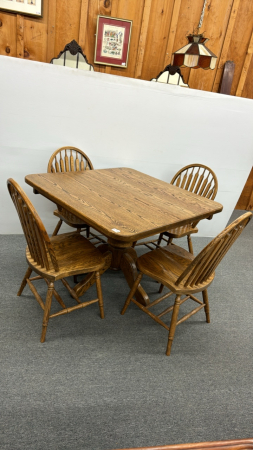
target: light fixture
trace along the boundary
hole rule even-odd
[[[167,65],[163,71],[159,73],[159,75],[155,78],[151,79],[151,81],[156,82],[164,83],[182,86],[185,87],[189,87],[188,84],[184,83],[184,80],[179,67],[177,66],[173,66],[169,65]]]
[[[172,65],[182,66],[187,67],[193,68],[214,69],[217,61],[217,56],[204,45],[209,40],[202,35],[204,34],[199,34],[199,29],[201,28],[204,16],[205,7],[208,0],[204,0],[204,2],[199,24],[197,28],[197,34],[190,34],[187,36],[188,40],[188,44],[180,49],[173,53],[172,61]]]

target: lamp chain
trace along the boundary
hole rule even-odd
[[[201,14],[199,23],[198,28],[199,30],[201,27],[203,22],[205,9],[207,1],[208,0],[204,0],[203,8]]]

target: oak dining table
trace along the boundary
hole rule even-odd
[[[99,247],[102,252],[110,252],[111,257],[106,268],[122,269],[130,288],[137,276],[137,271],[135,263],[137,255],[131,244],[141,239],[150,237],[173,228],[202,220],[222,211],[222,204],[205,198],[133,169],[124,167],[117,168],[58,173],[52,173],[32,174],[25,177],[26,183],[33,187],[35,193],[39,193],[54,203],[63,207],[81,219],[93,228],[107,237],[107,244],[103,244]],[[94,281],[88,274],[75,288],[77,295],[81,296]],[[137,301],[145,305],[149,304],[149,298],[140,284],[136,296]]]

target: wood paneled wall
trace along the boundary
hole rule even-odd
[[[191,33],[198,25],[204,0],[47,0],[43,0],[43,18],[39,19],[0,11],[0,54],[44,62],[50,62],[51,58],[57,56],[67,43],[74,39],[80,44],[89,61],[93,65],[97,14],[133,20],[133,24],[129,58],[129,63],[127,69],[99,65],[95,65],[95,70],[112,74],[148,80],[156,76],[171,60],[172,52],[187,44],[186,33]],[[218,91],[224,63],[228,60],[233,60],[235,64],[235,72],[231,94],[249,98],[253,98],[253,61],[252,57],[253,45],[253,0],[208,0],[206,7],[204,19],[201,29],[210,40],[207,45],[218,57],[215,70],[190,69],[186,68],[182,70],[185,80],[191,88],[216,92]]]

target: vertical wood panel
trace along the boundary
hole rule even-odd
[[[17,27],[17,17],[12,14],[4,13],[0,12],[0,55],[11,56],[16,57],[17,53],[17,33],[16,35]]]
[[[176,36],[176,32],[179,16],[181,4],[181,0],[174,0],[173,10],[171,22],[169,30],[168,40],[167,45],[165,58],[164,63],[164,67],[171,63],[171,60],[173,52],[177,50],[176,48],[174,49],[175,38]]]
[[[55,38],[56,18],[56,10],[57,0],[50,0],[48,6],[48,27],[47,48],[47,56],[46,61],[50,63],[51,59],[57,56],[55,52]]]
[[[79,42],[78,40],[79,45],[82,47],[84,54],[85,52],[85,43],[87,28],[88,9],[88,5],[89,1],[87,0],[82,0],[81,3],[80,19],[79,30]]]
[[[24,17],[21,15],[17,15],[17,53],[17,57],[22,58],[24,57]]]
[[[253,50],[253,30],[252,33],[244,62],[243,67],[241,74],[236,92],[236,96],[241,96],[244,86],[247,76],[248,71],[251,63]]]
[[[174,2],[173,0],[168,1],[164,0],[153,0],[149,23],[149,28],[146,43],[142,74],[141,78],[147,80],[157,76],[160,71],[163,70],[169,32],[169,26],[171,22],[172,13]]]
[[[198,24],[203,5],[203,0],[70,0],[44,0],[43,18],[36,18],[0,11],[0,54],[47,62],[58,55],[67,43],[74,39],[80,44],[90,63],[94,64],[94,54],[97,14],[132,20],[133,24],[128,65],[126,69],[109,66],[99,65],[94,66],[96,71],[149,80],[158,74],[165,66],[171,62],[171,56],[174,51],[187,44],[186,35],[194,32]],[[208,70],[183,68],[182,73],[186,81],[193,88],[217,92],[224,64],[228,59],[235,62],[235,71],[231,94],[253,98],[253,63],[252,59],[253,29],[253,0],[208,0],[205,13],[202,29],[210,40],[207,45],[219,58],[214,71]]]
[[[211,91],[219,63],[219,59],[225,37],[229,19],[232,6],[233,0],[213,0],[209,0],[208,4],[206,8],[203,23],[200,32],[208,30],[204,35],[210,39],[207,43],[207,47],[218,57],[218,61],[214,70],[192,69],[190,75],[188,83],[191,88],[199,89],[207,91]]]
[[[141,77],[142,68],[143,64],[144,54],[146,43],[148,28],[150,15],[152,0],[144,0],[144,6],[142,20],[140,35],[138,46],[137,58],[136,62],[135,71],[135,78],[137,78]]]
[[[81,7],[81,0],[71,0],[71,2],[68,0],[57,0],[56,17],[56,26],[55,47],[55,51],[57,55],[64,48],[66,44],[70,42],[74,39],[78,42],[79,34],[80,17]]]
[[[230,45],[228,53],[228,60],[232,60],[235,64],[235,70],[231,92],[231,95],[235,95],[241,74],[245,57],[249,43],[253,27],[253,1],[248,1],[242,0],[240,3],[240,9],[237,15],[234,27]]]
[[[24,20],[24,58],[38,61],[45,62],[47,57],[47,37],[48,15],[48,4],[49,0],[44,0],[43,5],[43,19],[23,16]]]
[[[230,45],[236,19],[238,13],[241,0],[234,0],[232,5],[231,12],[225,38],[224,41],[221,53],[219,60],[217,69],[214,82],[212,87],[212,91],[214,92],[218,92],[219,87],[223,71],[224,65],[228,59],[227,57],[229,48]]]

